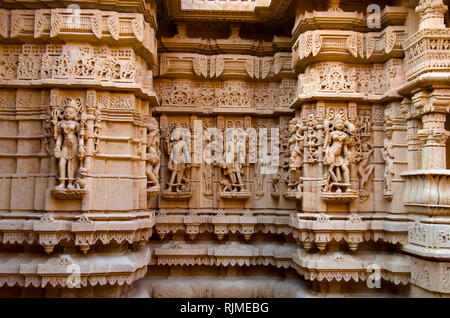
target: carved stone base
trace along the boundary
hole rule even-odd
[[[358,198],[358,193],[354,190],[348,190],[345,192],[323,192],[322,191],[321,196],[324,201],[331,202],[340,202],[345,203],[350,202]]]
[[[153,197],[158,195],[160,191],[160,187],[158,186],[152,186],[154,187],[147,188],[147,196],[149,197]]]
[[[278,192],[271,192],[271,196],[274,198],[278,198],[277,199],[280,197],[280,193]]]
[[[386,192],[385,190],[384,194],[384,198],[387,200],[391,201],[393,197],[393,196],[392,192]]]
[[[65,189],[55,188],[50,191],[55,198],[63,200],[70,200],[81,199],[86,193],[86,189]]]
[[[301,200],[303,197],[303,192],[299,191],[289,191],[283,195],[285,199],[292,200]]]
[[[162,194],[162,197],[166,199],[179,200],[187,200],[191,198],[192,197],[192,193],[190,192],[173,192],[168,190],[164,190]]]
[[[230,191],[232,192],[221,192],[220,191],[219,196],[221,199],[230,200],[245,200],[249,198],[250,198],[251,194],[248,190],[241,190],[243,191],[236,192]]]

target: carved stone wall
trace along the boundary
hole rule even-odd
[[[442,0],[419,0],[415,6],[405,1],[392,6],[377,0],[379,11],[371,15],[365,2],[343,1],[162,1],[163,9],[153,0],[136,0],[109,4],[99,1],[75,1],[68,7],[57,1],[35,3],[32,8],[21,0],[0,4],[0,267],[0,296],[82,297],[296,297],[329,295],[387,295],[394,289],[402,297],[449,296],[449,218],[450,200],[448,160],[449,66],[449,34],[443,19],[447,9]]]

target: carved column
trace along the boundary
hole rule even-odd
[[[408,120],[408,170],[402,173],[402,177],[405,181],[403,203],[412,220],[409,226],[408,244],[402,249],[411,254],[411,269],[412,293],[419,295],[437,295],[450,293],[450,287],[447,280],[450,270],[450,246],[448,235],[450,228],[448,224],[450,207],[450,186],[449,179],[450,171],[446,165],[446,142],[450,133],[445,129],[450,97],[450,87],[448,79],[449,69],[447,61],[450,57],[448,50],[450,31],[444,24],[444,15],[447,9],[442,0],[422,0],[415,9],[419,17],[419,30],[407,39],[405,44],[407,73],[407,83],[398,90],[408,97],[403,101]]]

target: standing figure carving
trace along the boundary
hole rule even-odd
[[[289,123],[289,131],[290,135],[289,144],[290,152],[289,169],[289,173],[288,190],[291,195],[295,195],[296,191],[302,193],[300,179],[300,175],[303,165],[303,149],[304,143],[303,130],[304,130],[300,119],[294,117]]]
[[[171,173],[171,174],[167,189],[163,192],[163,197],[176,198],[185,198],[191,196],[190,181],[186,172],[190,165],[190,145],[184,135],[186,128],[175,128],[172,132],[169,139],[166,142],[167,151],[169,156],[168,169]]]
[[[368,143],[362,143],[361,148],[361,153],[359,154],[358,167],[358,175],[360,179],[360,189],[361,189],[365,188],[368,182],[369,178],[372,173],[374,169],[374,165],[372,162],[371,158],[374,150],[373,149],[372,145]]]
[[[54,155],[58,160],[58,179],[59,183],[54,190],[74,190],[79,187],[80,182],[76,182],[79,170],[83,165],[83,160],[86,154],[85,141],[85,134],[86,122],[81,100],[73,98],[65,98],[60,108],[53,109],[54,137],[56,141],[54,149]]]
[[[389,131],[387,133],[387,137],[384,141],[382,152],[382,156],[385,162],[384,185],[385,183],[385,196],[392,196],[392,181],[395,173],[394,166],[394,149],[392,143],[391,137],[393,132]]]
[[[324,164],[328,166],[328,170],[326,192],[334,192],[338,193],[355,191],[351,189],[350,176],[350,165],[354,160],[354,156],[351,148],[354,142],[354,135],[356,131],[356,127],[346,119],[345,121],[339,113],[335,117],[333,122],[328,122],[325,124],[326,128],[324,144]]]
[[[151,196],[155,195],[159,192],[160,188],[159,181],[160,157],[161,153],[159,148],[160,144],[160,137],[158,123],[155,118],[151,117],[147,126],[148,130],[147,137],[146,169],[147,183],[147,193]]]

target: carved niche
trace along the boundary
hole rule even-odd
[[[67,97],[62,99],[61,103],[51,104],[51,120],[53,128],[53,135],[55,142],[53,156],[58,160],[58,175],[57,179],[58,183],[52,190],[53,196],[60,199],[79,199],[86,193],[86,184],[85,177],[87,173],[87,168],[85,167],[84,160],[86,153],[86,132],[87,128],[86,115],[86,111],[81,98]]]
[[[285,198],[292,199],[302,199],[302,184],[300,181],[301,173],[302,175],[303,165],[304,139],[303,132],[305,129],[300,118],[294,117],[289,123],[289,136],[290,134],[289,143],[290,154],[289,163],[289,170],[287,178],[288,184],[288,191],[285,195]]]
[[[358,196],[357,192],[353,189],[350,181],[352,165],[355,161],[355,148],[356,126],[348,120],[346,108],[340,108],[336,109],[331,107],[327,109],[327,115],[324,124],[323,161],[323,163],[326,168],[322,190],[322,198],[326,201],[332,201],[337,200],[343,202],[347,202],[353,200]]]
[[[220,185],[219,198],[227,200],[245,200],[249,198],[251,194],[245,185],[244,173],[246,162],[246,149],[239,148],[239,146],[244,144],[240,138],[245,138],[244,126],[242,120],[236,120],[228,119],[225,125],[218,124],[223,128],[225,138],[223,140],[225,153],[233,150],[232,158],[223,157],[223,161],[215,164],[220,167]],[[227,149],[232,145],[232,142],[237,149]],[[226,142],[229,138],[233,138],[230,142]],[[237,134],[229,133],[234,130]]]
[[[168,127],[169,135],[164,137],[164,148],[168,157],[168,169],[170,172],[170,177],[166,188],[163,192],[162,196],[167,199],[186,200],[192,197],[190,177],[191,159],[191,146],[190,137],[191,135],[186,122],[171,122]]]

